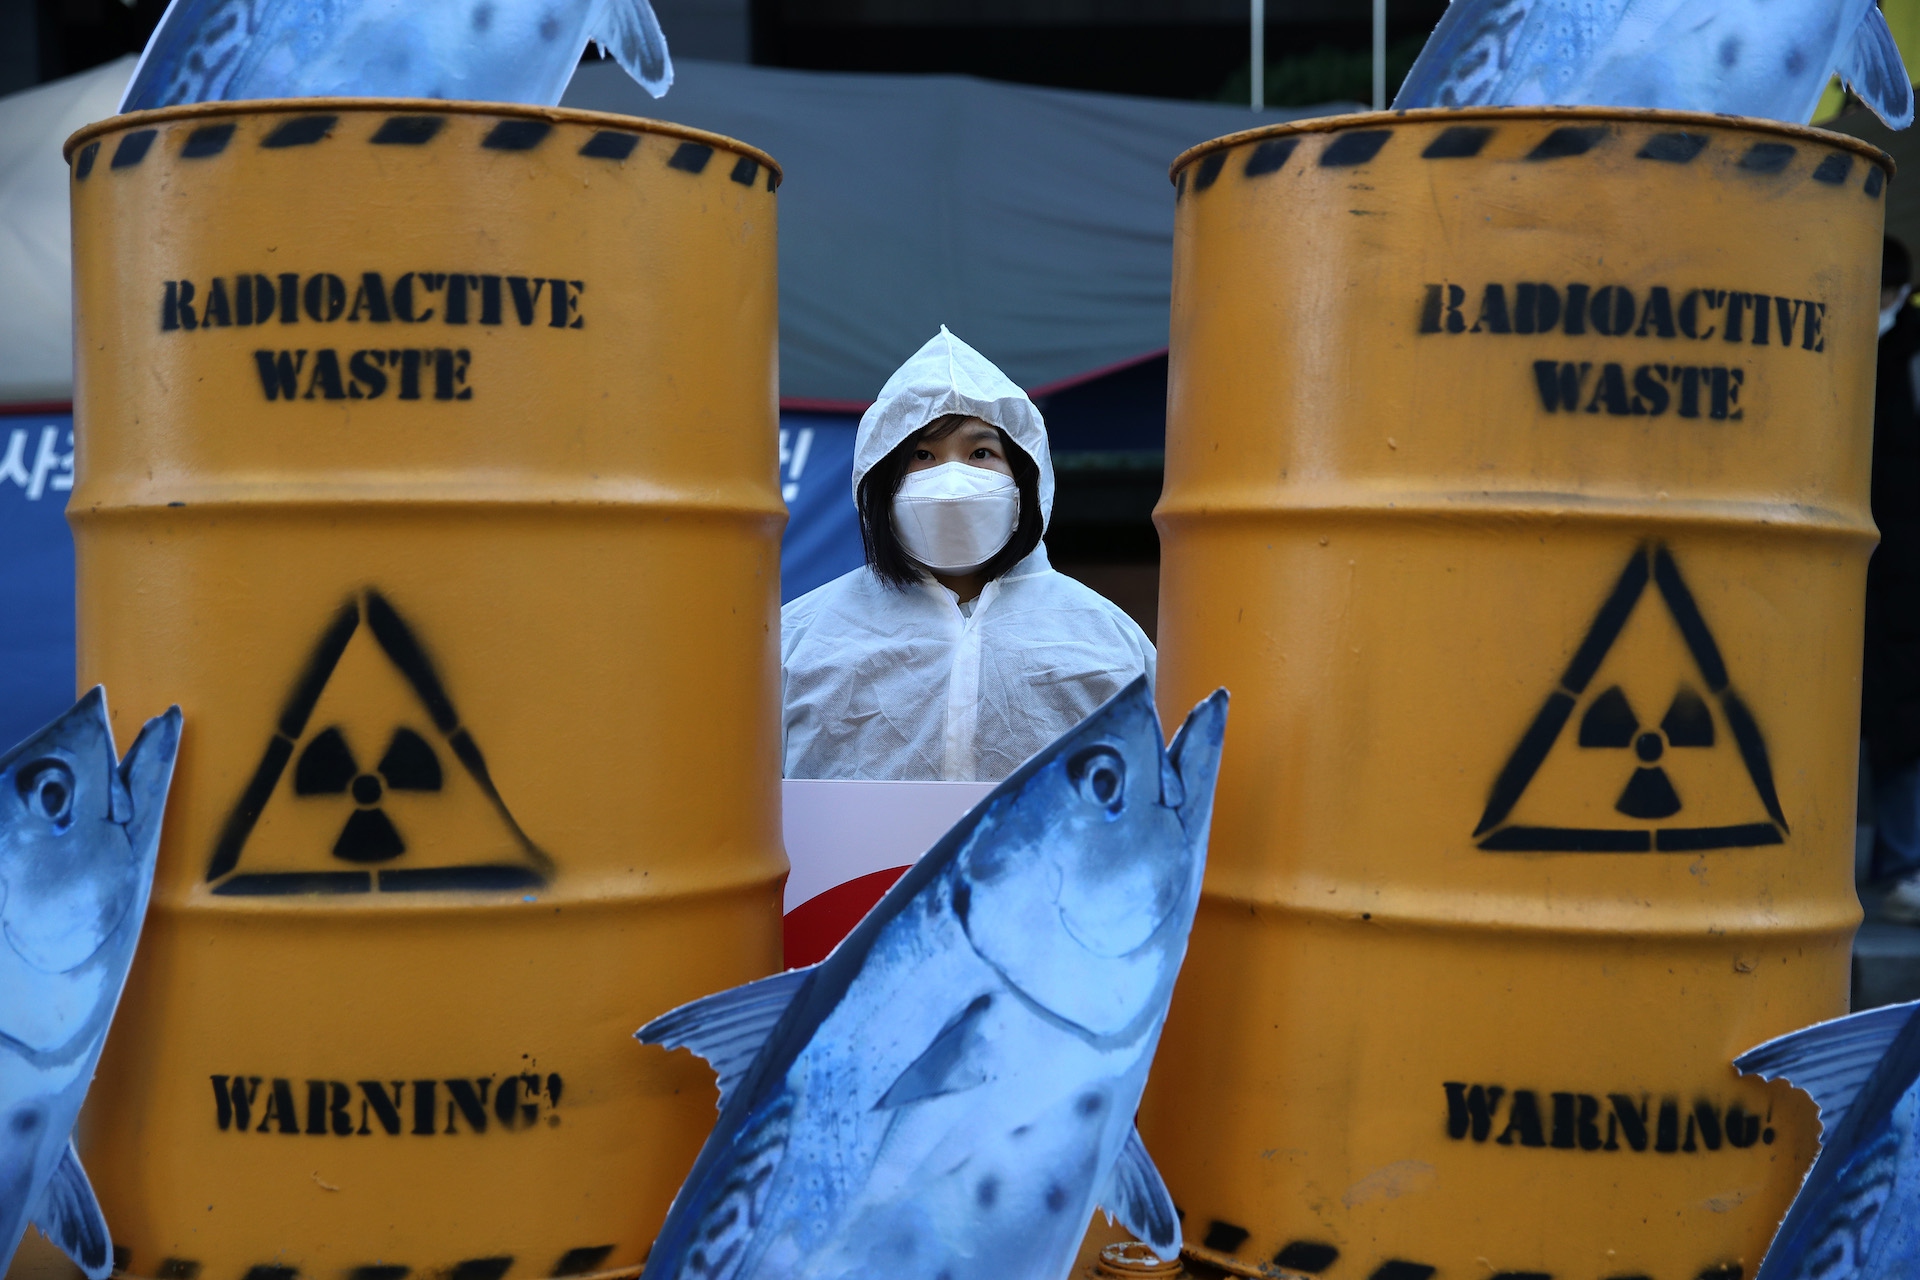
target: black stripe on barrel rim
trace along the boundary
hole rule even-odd
[[[116,148],[110,164],[111,169],[129,168],[139,165],[144,159],[157,133],[154,128],[135,131],[124,135]]]
[[[1395,1259],[1386,1261],[1371,1274],[1368,1280],[1429,1280],[1436,1272],[1436,1267],[1426,1264]]]
[[[779,176],[777,170],[770,166],[767,171],[766,190],[770,192],[776,191],[779,184]]]
[[[1218,150],[1202,159],[1196,169],[1193,188],[1196,193],[1206,190],[1216,181],[1225,164],[1226,152]]]
[[[681,143],[668,160],[668,167],[698,175],[703,172],[713,153],[713,147],[690,141]]]
[[[1679,164],[1685,164],[1696,158],[1709,142],[1705,135],[1685,132],[1663,132],[1652,135],[1636,154],[1636,158]]]
[[[395,1264],[370,1264],[351,1268],[348,1272],[348,1280],[405,1280],[411,1270],[410,1266]]]
[[[298,1280],[298,1269],[290,1266],[270,1264],[261,1264],[250,1267],[245,1274],[244,1280]]]
[[[585,157],[619,161],[625,160],[639,143],[637,135],[617,130],[601,130],[595,132],[579,150],[578,154]]]
[[[1794,157],[1797,149],[1789,144],[1774,142],[1758,142],[1750,146],[1737,163],[1738,169],[1761,174],[1775,174],[1784,170]]]
[[[511,1254],[465,1260],[456,1264],[449,1273],[449,1280],[500,1280],[512,1266],[515,1259]]]
[[[225,150],[235,130],[235,125],[229,122],[198,127],[190,133],[182,147],[181,154],[182,158],[204,158],[217,155]]]
[[[371,144],[415,146],[426,144],[436,136],[444,124],[444,117],[429,115],[398,115],[386,118],[369,140]]]
[[[1211,1220],[1203,1241],[1203,1248],[1216,1252],[1231,1255],[1243,1245],[1251,1233],[1247,1228],[1222,1220]]]
[[[156,1280],[197,1280],[203,1265],[197,1260],[174,1257],[167,1257],[161,1261],[155,1273]]]
[[[1873,163],[1869,168],[1863,186],[1864,193],[1871,198],[1879,198],[1885,182],[1885,174],[1879,165]]]
[[[1322,167],[1352,167],[1370,162],[1384,146],[1392,134],[1389,130],[1355,130],[1338,134],[1321,153],[1318,164]]]
[[[90,142],[80,149],[75,159],[74,173],[76,181],[84,181],[90,176],[99,150],[99,141]]]
[[[509,119],[499,121],[481,142],[482,148],[506,151],[526,151],[534,149],[545,139],[553,126],[541,120]]]
[[[1561,126],[1552,131],[1524,157],[1531,162],[1575,157],[1586,154],[1604,140],[1608,132],[1606,126]]]
[[[1824,184],[1838,186],[1844,183],[1852,168],[1852,157],[1844,153],[1836,152],[1825,157],[1812,173],[1813,179]]]
[[[1293,137],[1264,140],[1249,154],[1243,169],[1243,175],[1249,178],[1265,176],[1277,172],[1282,169],[1298,145],[1298,139]]]
[[[751,186],[758,174],[759,163],[751,158],[742,156],[737,160],[730,173],[730,179],[734,182],[744,186]]]
[[[1441,132],[1421,153],[1423,159],[1435,159],[1475,158],[1495,131],[1489,127],[1465,126],[1451,126]]]
[[[579,1247],[568,1250],[557,1262],[552,1273],[554,1277],[563,1277],[585,1275],[597,1271],[616,1246],[608,1244],[596,1246]]]
[[[130,1248],[116,1243],[113,1247],[113,1264],[115,1271],[124,1273],[130,1268],[132,1260],[132,1252]]]
[[[1176,201],[1185,194],[1187,183],[1187,170],[1183,169],[1175,176]]]
[[[1340,1256],[1338,1248],[1329,1244],[1311,1241],[1293,1241],[1284,1246],[1274,1257],[1272,1263],[1274,1267],[1310,1274],[1316,1274],[1326,1269]]]
[[[262,140],[261,147],[275,149],[312,145],[327,137],[336,124],[339,117],[330,114],[300,116],[284,121]]]

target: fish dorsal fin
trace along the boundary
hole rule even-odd
[[[717,1074],[722,1108],[800,988],[814,971],[811,966],[784,972],[690,1002],[651,1021],[634,1034],[642,1042],[670,1049],[686,1048],[706,1060]]]
[[[1163,1262],[1172,1262],[1179,1257],[1182,1243],[1177,1211],[1161,1176],[1145,1148],[1137,1128],[1131,1128],[1099,1199],[1110,1221],[1117,1219],[1136,1239],[1148,1245]]]
[[[1877,5],[1870,4],[1844,54],[1838,71],[1851,90],[1892,129],[1903,129],[1912,124],[1915,113],[1913,87],[1899,50],[1883,13]]]
[[[902,1072],[875,1106],[876,1110],[893,1109],[930,1098],[972,1089],[987,1082],[990,1076],[982,1059],[985,1043],[979,1025],[992,1003],[992,995],[984,994],[975,998],[961,1013],[949,1021],[917,1058]]]
[[[112,1270],[112,1245],[107,1223],[70,1139],[29,1218],[92,1280],[106,1280]]]
[[[657,99],[664,96],[673,83],[674,71],[666,39],[649,0],[601,0],[590,34],[649,95]]]
[[[1920,1002],[1883,1007],[1824,1022],[1769,1041],[1737,1057],[1733,1064],[1740,1072],[1770,1080],[1781,1079],[1812,1096],[1819,1108],[1823,1128],[1829,1135],[1840,1122],[1852,1102]]]

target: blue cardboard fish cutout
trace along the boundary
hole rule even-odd
[[[1197,908],[1227,706],[1224,689],[1199,704],[1168,748],[1143,677],[1022,765],[911,868],[826,960],[684,1005],[641,1028],[641,1041],[700,1053],[718,1072],[722,1114],[671,1208],[646,1265],[645,1280],[1055,1280],[1066,1275],[1096,1204],[1169,1261],[1181,1247],[1177,1212],[1132,1123]]]
[[[1892,128],[1906,128],[1914,118],[1913,87],[1885,18],[1872,0],[1453,0],[1393,100],[1394,109],[1499,105],[1582,105],[1719,112],[1806,124],[1835,72]]]
[[[1760,1045],[1734,1060],[1737,1070],[1767,1079],[1783,1079],[1812,1096],[1818,1105],[1823,1129],[1822,1148],[1764,1258],[1756,1280],[1884,1280],[1920,1275],[1920,1079],[1920,1002],[1878,1008],[1818,1024]]]
[[[0,759],[0,1271],[4,1271],[29,1221],[39,1226],[92,1280],[104,1280],[113,1266],[108,1229],[70,1138],[123,987],[146,911],[165,804],[179,742],[181,717],[177,706],[148,722],[124,759],[117,761],[103,690],[97,686],[66,713]]]
[[[653,98],[665,95],[674,77],[667,44],[649,0],[171,0],[136,69],[120,107],[122,112],[204,101],[328,96],[433,98],[557,105],[589,41],[598,42]]]

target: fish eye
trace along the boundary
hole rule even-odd
[[[1125,762],[1118,752],[1105,745],[1085,748],[1070,758],[1067,764],[1068,777],[1082,798],[1090,803],[1107,810],[1110,815],[1117,815],[1124,806]]]
[[[65,763],[53,758],[30,763],[16,773],[16,786],[22,802],[32,815],[63,827],[71,818],[75,790],[73,775]]]

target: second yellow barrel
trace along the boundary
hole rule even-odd
[[[178,108],[105,121],[70,141],[76,276],[79,674],[107,685],[123,745],[143,717],[177,701],[187,723],[145,936],[83,1120],[82,1150],[113,1229],[122,1273],[161,1280],[527,1279],[636,1270],[713,1117],[713,1077],[702,1063],[635,1045],[632,1030],[674,1005],[778,969],[782,859],[778,823],[775,166],[754,148],[693,130],[583,113],[441,103],[313,100]]]
[[[1863,577],[1874,536],[1866,500],[1885,157],[1835,134],[1717,117],[1560,109],[1351,117],[1224,138],[1180,157],[1160,630],[1163,711],[1226,684],[1236,701],[1216,807],[1207,890],[1141,1121],[1197,1255],[1244,1275],[1692,1280],[1750,1278],[1818,1143],[1814,1108],[1802,1094],[1735,1076],[1729,1060],[1763,1039],[1846,1011]]]

